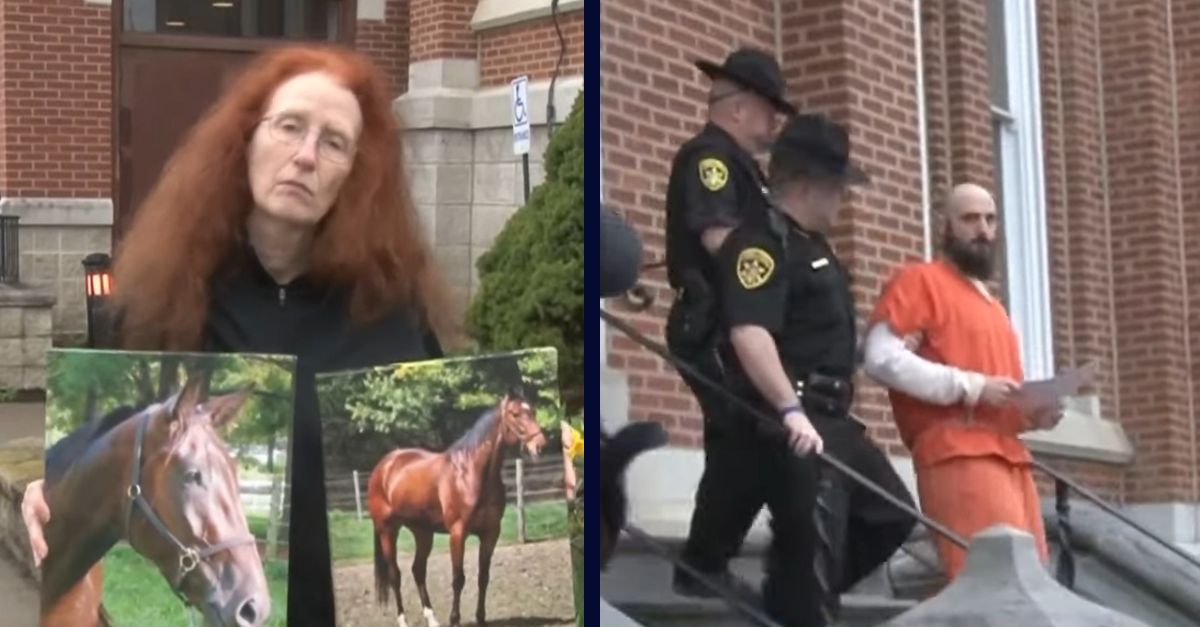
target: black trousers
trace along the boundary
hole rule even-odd
[[[765,504],[771,514],[772,543],[767,560],[763,596],[767,613],[784,625],[823,626],[817,557],[830,562],[827,579],[831,594],[842,594],[886,561],[908,537],[916,520],[868,489],[860,486],[812,455],[802,458],[790,451],[783,436],[718,428],[706,433],[705,450],[706,464],[696,495],[696,503],[683,559],[701,571],[718,575],[737,553],[760,508]],[[885,455],[869,441],[862,425],[848,418],[827,418],[809,414],[824,443],[824,450],[910,505],[914,501]],[[832,556],[820,549],[817,532],[817,498],[822,502],[820,522],[831,542]]]

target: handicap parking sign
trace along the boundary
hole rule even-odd
[[[529,118],[528,88],[528,76],[522,76],[512,81],[512,118],[514,155],[523,155],[529,153],[531,134]]]

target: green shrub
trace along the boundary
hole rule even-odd
[[[468,330],[483,351],[499,351],[550,345],[558,350],[559,381],[569,414],[582,403],[584,340],[583,328],[585,175],[584,100],[581,91],[563,125],[556,130],[544,154],[545,181],[532,191],[528,203],[516,211],[496,238],[492,248],[478,259],[480,287],[465,316]]]

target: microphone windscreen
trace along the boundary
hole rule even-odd
[[[602,298],[617,296],[634,287],[642,264],[642,242],[636,230],[628,224],[612,209],[602,205],[600,224],[600,290]]]

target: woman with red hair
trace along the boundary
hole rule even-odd
[[[401,133],[381,76],[361,54],[333,47],[281,47],[254,59],[184,139],[137,213],[115,256],[113,301],[120,347],[131,350],[274,353],[297,355],[292,491],[288,615],[306,625],[334,625],[333,594],[325,502],[321,433],[313,374],[442,356],[441,341],[452,338],[443,290],[421,231],[404,172]],[[40,562],[47,550],[39,528],[48,516],[39,481],[27,492],[24,509],[36,560]],[[50,452],[46,464],[70,463]]]

